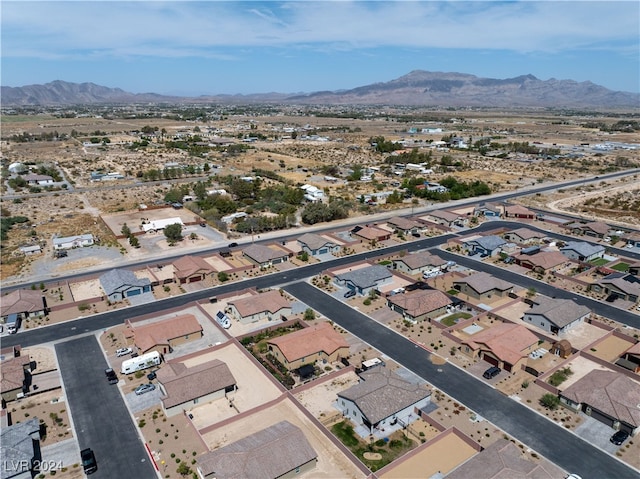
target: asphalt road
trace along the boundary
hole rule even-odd
[[[528,408],[509,398],[469,374],[450,364],[434,365],[429,360],[429,353],[406,338],[306,283],[300,282],[284,286],[286,291],[299,298],[304,298],[305,303],[394,360],[502,429],[509,434],[569,472],[578,474],[585,478],[638,478],[638,473],[621,462]]]
[[[103,370],[108,367],[101,348],[95,336],[91,335],[56,344],[56,352],[64,386],[67,401],[80,449],[91,448],[95,453],[98,469],[91,477],[96,479],[105,478],[125,478],[156,479],[157,475],[150,458],[141,440],[117,386],[108,384]]]

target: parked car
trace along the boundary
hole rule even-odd
[[[492,366],[483,373],[483,377],[486,379],[491,379],[498,375],[501,371],[500,367]]]
[[[206,227],[207,225],[207,223],[205,222],[201,222],[200,225],[202,227]]]
[[[616,445],[621,445],[628,439],[629,435],[626,431],[619,430],[611,436],[610,441],[611,442]]]
[[[147,379],[150,381],[156,379],[157,376],[155,371],[153,371],[148,374],[147,375]]]
[[[147,384],[143,384],[139,386],[135,389],[135,394],[137,395],[141,395],[152,391],[156,389],[156,385],[149,383]]]
[[[412,236],[416,238],[420,238],[421,237],[420,233],[416,232],[411,233]]]
[[[118,379],[116,372],[111,368],[107,368],[106,370],[105,368],[105,374],[110,385],[111,384],[117,384],[119,380]]]
[[[356,295],[356,291],[351,289],[344,293],[344,298],[350,298]]]
[[[83,468],[86,475],[91,474],[97,471],[97,462],[94,453],[90,448],[86,448],[81,451],[81,457]]]
[[[119,357],[127,355],[132,353],[132,349],[128,347],[124,348],[120,348],[116,350],[116,356]]]
[[[238,243],[237,242],[233,242],[228,244],[228,248],[233,248],[238,246]]]

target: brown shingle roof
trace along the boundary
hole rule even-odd
[[[526,240],[536,238],[542,238],[545,236],[544,234],[528,228],[523,227],[519,228],[506,233],[510,234],[514,234],[520,237],[521,239]]]
[[[640,426],[640,384],[624,375],[610,371],[593,370],[560,393],[574,402],[588,405],[634,427]]]
[[[165,408],[169,408],[235,385],[236,381],[227,365],[219,359],[215,359],[189,368],[179,361],[170,361],[157,372],[157,378],[167,393],[162,399]]]
[[[18,289],[20,290],[15,290],[5,295],[0,298],[0,305],[1,315],[4,316],[15,313],[30,313],[44,310],[43,294],[37,290]]]
[[[256,263],[261,264],[278,259],[289,255],[285,251],[269,247],[264,245],[258,244],[253,244],[243,249],[243,254],[256,262]]]
[[[266,312],[274,314],[284,308],[291,308],[291,303],[276,290],[271,290],[267,292],[258,294],[228,302],[229,305],[234,305],[242,317],[248,317],[259,313]]]
[[[306,233],[299,237],[297,241],[302,244],[307,246],[310,250],[316,250],[321,248],[326,245],[332,247],[336,245],[336,243],[322,236],[312,233]]]
[[[476,349],[483,345],[501,360],[509,363],[513,365],[519,360],[527,355],[523,351],[532,345],[537,343],[538,339],[534,334],[525,327],[520,325],[505,323],[501,323],[490,327],[490,328],[475,334],[468,340],[464,342]]]
[[[513,205],[511,206],[506,206],[505,211],[505,212],[508,216],[515,215],[534,215],[534,212],[527,208],[523,206],[519,205]]]
[[[367,240],[377,240],[383,237],[391,235],[389,231],[374,227],[364,227],[353,234]]]
[[[252,435],[205,454],[198,459],[198,467],[205,477],[214,477],[218,479],[275,479],[317,458],[317,454],[312,447],[301,430],[287,421],[282,421]]]
[[[427,252],[422,252],[418,253],[409,254],[395,261],[398,262],[403,262],[408,268],[413,269],[417,269],[426,266],[441,266],[447,263],[446,261],[439,257]]]
[[[202,257],[187,255],[179,258],[172,263],[174,268],[174,273],[177,278],[182,279],[187,278],[198,273],[211,274],[215,271],[211,265],[205,261]]]
[[[513,288],[513,284],[493,276],[485,272],[478,272],[459,280],[455,280],[453,284],[466,284],[480,294],[482,294],[493,290],[504,291]]]
[[[180,337],[196,333],[201,333],[203,329],[194,315],[189,314],[179,316],[148,324],[136,326],[133,322],[127,321],[127,327],[130,331],[130,333],[125,332],[125,336],[129,334],[133,336],[135,344],[143,353],[154,347],[159,345],[168,344],[170,340]]]
[[[330,355],[341,348],[349,348],[349,345],[343,337],[337,332],[333,328],[330,323],[324,322],[292,333],[269,340],[268,343],[277,346],[289,362],[295,361],[301,358],[323,352]]]
[[[383,366],[378,366],[360,374],[362,381],[355,385],[339,393],[338,396],[353,401],[370,422],[374,424],[430,396],[431,392],[426,386],[408,382],[392,371]]]
[[[549,321],[560,328],[562,328],[590,313],[590,309],[586,306],[580,305],[571,300],[563,299],[548,299],[534,306],[524,314],[538,314],[544,316]]]
[[[420,223],[410,219],[402,217],[394,217],[386,221],[389,225],[397,228],[403,230],[410,230],[420,226]]]
[[[15,389],[22,388],[25,378],[25,368],[30,362],[29,356],[18,356],[6,359],[0,363],[0,390],[3,392],[7,392]]]
[[[567,257],[558,251],[542,251],[533,255],[524,255],[522,254],[516,255],[516,259],[521,262],[528,262],[534,267],[538,267],[546,270],[567,262]]]
[[[436,290],[424,290],[418,289],[408,292],[392,296],[388,298],[389,302],[401,308],[413,317],[418,317],[446,306],[453,303],[447,295],[440,291]]]

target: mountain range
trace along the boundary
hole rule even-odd
[[[526,75],[505,79],[482,78],[470,74],[435,72],[416,70],[391,81],[371,84],[347,90],[327,91],[299,94],[274,93],[243,95],[205,95],[197,97],[166,96],[153,93],[133,94],[118,88],[111,88],[90,83],[72,83],[58,80],[42,85],[31,85],[20,87],[1,86],[2,106],[103,104],[126,103],[260,103],[380,105],[454,107],[484,107],[517,108],[535,107],[640,109],[640,94],[627,92],[613,91],[588,81],[582,82],[555,79],[541,80],[532,75]]]

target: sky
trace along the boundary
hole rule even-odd
[[[456,72],[501,79],[531,74],[544,81],[552,78],[592,82],[617,91],[640,92],[640,3],[634,0],[608,1],[541,0],[537,1],[336,1],[167,1],[60,1],[1,0],[1,85],[15,87],[61,80],[78,83],[90,82],[135,93],[149,92],[172,95],[291,93],[347,89],[395,79],[413,71]]]

